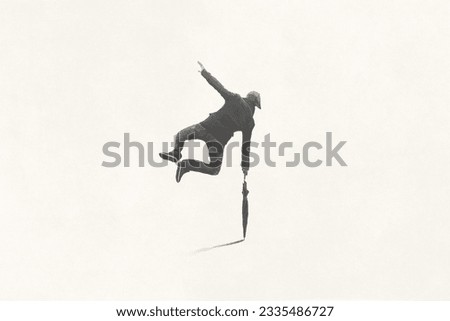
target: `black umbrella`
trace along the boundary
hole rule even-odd
[[[213,249],[232,245],[240,243],[244,241],[246,237],[248,218],[248,201],[247,197],[249,193],[247,189],[246,175],[244,175],[243,189],[242,192],[243,196],[242,211],[242,217],[243,235],[243,239],[236,241],[218,245],[210,247],[200,249],[194,252],[194,253],[198,253],[208,251]]]
[[[249,193],[249,192],[247,189],[246,175],[244,175],[243,189],[242,192],[243,196],[242,211],[242,216],[243,236],[244,240],[246,237],[247,228],[248,218],[249,213],[248,212],[248,201],[247,197]]]

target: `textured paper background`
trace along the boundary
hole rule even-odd
[[[450,29],[450,5],[448,1],[8,1],[0,1],[0,204],[0,299],[450,299],[449,137]],[[250,223],[246,243],[193,255],[195,249],[240,239],[241,174],[238,151],[233,154],[234,165],[214,177],[188,173],[179,185],[175,182],[175,166],[162,167],[103,168],[102,145],[108,141],[123,142],[123,132],[129,132],[133,141],[161,143],[171,139],[178,130],[199,121],[221,106],[222,98],[197,74],[199,59],[228,89],[243,94],[251,90],[261,91],[263,110],[256,112],[255,141],[261,141],[268,132],[276,142],[292,141],[298,150],[311,139],[324,143],[327,130],[338,140],[347,140],[341,154],[349,167],[286,168],[280,156],[277,168],[260,165],[249,172]]]

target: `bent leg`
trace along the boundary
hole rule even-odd
[[[219,174],[221,168],[223,157],[223,146],[219,142],[215,141],[206,142],[208,148],[210,161],[211,162],[207,163],[192,159],[184,160],[180,166],[185,166],[185,171],[193,171],[202,173],[210,175],[215,175]]]
[[[181,152],[184,146],[184,142],[187,140],[194,139],[198,136],[202,136],[202,131],[204,131],[204,128],[198,124],[196,124],[187,127],[178,132],[175,136],[174,143],[174,149],[169,152],[162,152],[159,154],[162,158],[176,163],[182,158]]]
[[[197,160],[191,159],[186,159],[188,160],[183,160],[180,165],[183,168],[185,168],[185,172],[192,171],[206,174],[211,175],[217,175],[220,171],[220,165],[219,167],[215,166],[211,166],[211,164],[208,164]]]
[[[194,159],[189,159],[179,162],[176,174],[176,181],[179,182],[184,174],[190,171],[193,171],[205,174],[212,175],[217,175],[220,171],[222,163],[223,157],[223,147],[221,143],[216,140],[214,136],[209,133],[204,127],[198,124],[197,130],[195,132],[195,137],[191,138],[184,133],[179,132],[185,135],[180,135],[178,149],[175,150],[180,150],[181,143],[183,138],[188,137],[187,139],[200,139],[206,142],[208,150],[210,161],[209,163],[202,162]]]
[[[184,146],[184,142],[188,140],[199,139],[203,139],[205,130],[200,124],[195,124],[187,127],[178,132],[175,136],[174,148],[173,152],[177,154],[181,155],[181,152]]]

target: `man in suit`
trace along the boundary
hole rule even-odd
[[[208,118],[201,122],[188,127],[182,130],[176,134],[174,148],[172,151],[167,153],[163,152],[158,154],[164,159],[177,163],[176,181],[179,182],[184,174],[190,171],[194,171],[211,175],[216,175],[219,173],[222,163],[224,147],[228,142],[236,131],[241,131],[243,139],[242,146],[242,158],[241,165],[244,175],[247,175],[249,167],[249,156],[252,131],[255,125],[254,118],[255,107],[261,108],[261,104],[260,93],[253,91],[249,92],[246,97],[243,98],[238,94],[229,91],[198,62],[201,68],[200,73],[213,88],[224,98],[225,102],[223,106],[217,111],[210,114]],[[181,152],[185,141],[192,139],[199,139],[204,141],[208,148],[210,163],[201,162],[193,159],[181,160],[182,156]]]

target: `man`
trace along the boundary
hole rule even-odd
[[[261,108],[260,94],[254,91],[249,92],[245,98],[235,93],[229,91],[198,62],[201,68],[200,73],[214,89],[216,89],[225,100],[225,104],[217,112],[213,113],[205,120],[197,124],[187,127],[176,134],[175,141],[174,150],[167,153],[163,152],[158,155],[164,159],[177,163],[176,181],[179,182],[184,174],[190,171],[194,171],[211,175],[216,175],[219,173],[222,163],[224,147],[236,131],[241,131],[243,136],[242,149],[242,160],[241,165],[244,175],[247,175],[249,167],[249,160],[250,144],[252,131],[255,125],[253,117],[255,111],[255,107]],[[210,163],[206,163],[191,159],[180,161],[182,157],[181,153],[185,140],[199,139],[204,141],[208,148]]]

